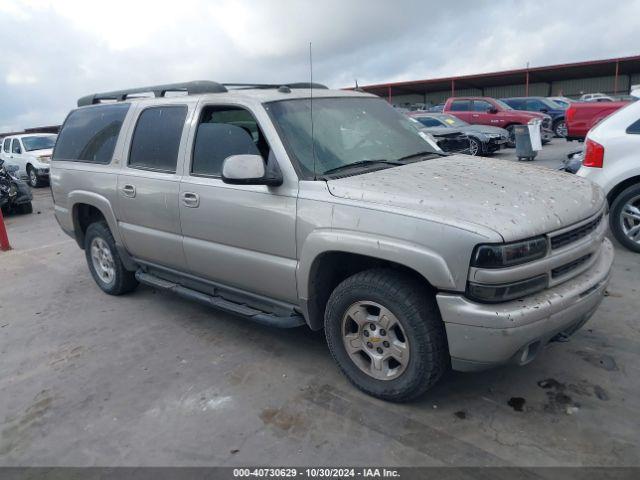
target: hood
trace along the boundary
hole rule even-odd
[[[51,156],[53,151],[53,148],[47,148],[49,149],[44,149],[32,150],[25,152],[26,154],[37,157],[38,156]]]
[[[463,155],[454,155],[348,177],[329,180],[327,184],[331,194],[337,197],[415,211],[418,216],[453,225],[479,226],[490,229],[502,236],[505,241],[518,240],[554,231],[582,220],[598,212],[604,206],[605,198],[600,187],[583,178],[541,167]]]
[[[461,134],[463,133],[461,129],[457,127],[426,127],[419,129],[435,136],[448,136],[457,134]]]

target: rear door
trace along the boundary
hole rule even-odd
[[[472,104],[471,100],[461,99],[456,99],[451,102],[448,113],[450,113],[460,119],[469,123],[476,123],[472,117],[474,112],[472,110]]]
[[[127,249],[132,256],[145,262],[160,266],[182,270],[186,268],[179,217],[179,193],[182,164],[179,159],[183,157],[187,135],[187,128],[191,107],[178,103],[158,105],[138,105],[134,125],[129,133],[128,151],[117,179],[117,214],[121,233]]]
[[[262,128],[253,112],[244,107],[203,102],[197,115],[180,191],[180,216],[187,264],[190,271],[201,278],[256,294],[291,303],[297,302],[296,277],[296,214],[297,182],[285,181],[282,186],[271,187],[264,185],[233,185],[224,183],[220,177],[223,161],[231,155],[250,154],[262,156],[267,170],[279,168],[276,157]]]

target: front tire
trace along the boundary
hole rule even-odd
[[[33,188],[37,188],[43,185],[37,174],[37,172],[35,168],[31,166],[29,166],[27,171],[28,175],[28,181],[29,185]]]
[[[555,136],[561,138],[565,138],[567,135],[567,130],[566,123],[564,119],[563,119],[556,121],[554,125],[553,124],[553,129]]]
[[[617,240],[624,246],[632,251],[640,253],[640,184],[630,186],[626,189],[616,198],[611,207],[610,212],[610,229]]]
[[[469,144],[470,142],[469,150],[469,154],[473,156],[480,156],[482,153],[482,146],[481,142],[477,139],[473,137],[469,137]]]
[[[384,400],[399,402],[411,400],[419,396],[436,383],[448,369],[450,364],[444,327],[434,297],[425,286],[405,275],[392,269],[372,269],[351,276],[338,285],[329,298],[325,314],[325,332],[329,348],[336,362],[349,381],[365,393]]]
[[[112,295],[120,295],[134,290],[138,284],[134,272],[129,271],[124,267],[117,250],[113,236],[105,221],[90,224],[85,235],[85,253],[90,272],[98,286],[106,293]]]
[[[507,131],[509,135],[508,136],[508,140],[506,144],[507,148],[515,148],[516,145],[515,140],[515,125],[510,125],[505,128]]]

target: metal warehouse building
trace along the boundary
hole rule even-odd
[[[640,55],[630,57],[546,66],[472,75],[370,85],[359,88],[363,90],[387,98],[389,102],[397,106],[405,106],[416,103],[430,105],[441,103],[451,96],[487,96],[494,97],[533,96],[557,96],[578,97],[583,93],[599,92],[611,95],[628,95],[632,85],[640,84]]]

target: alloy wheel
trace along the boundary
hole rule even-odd
[[[623,233],[632,241],[640,245],[640,195],[637,196],[633,197],[626,202],[622,208],[620,216],[620,220]]]
[[[568,133],[565,121],[561,121],[556,124],[555,130],[555,134],[559,137],[563,137],[562,138],[566,137]]]
[[[95,237],[91,243],[91,256],[94,269],[101,281],[108,285],[112,283],[115,279],[115,265],[111,251],[106,241],[99,237]]]
[[[350,358],[359,369],[368,375],[379,380],[392,380],[400,376],[406,370],[410,356],[410,347],[408,339],[399,320],[393,313],[383,306],[377,303],[369,301],[358,301],[349,307],[343,317],[342,324],[342,334],[344,347]]]
[[[32,167],[29,171],[29,180],[30,186],[35,187],[36,187],[38,183],[38,179],[35,171]]]
[[[470,155],[474,156],[478,154],[479,148],[479,144],[477,140],[473,139],[469,139],[470,141],[469,151]]]

